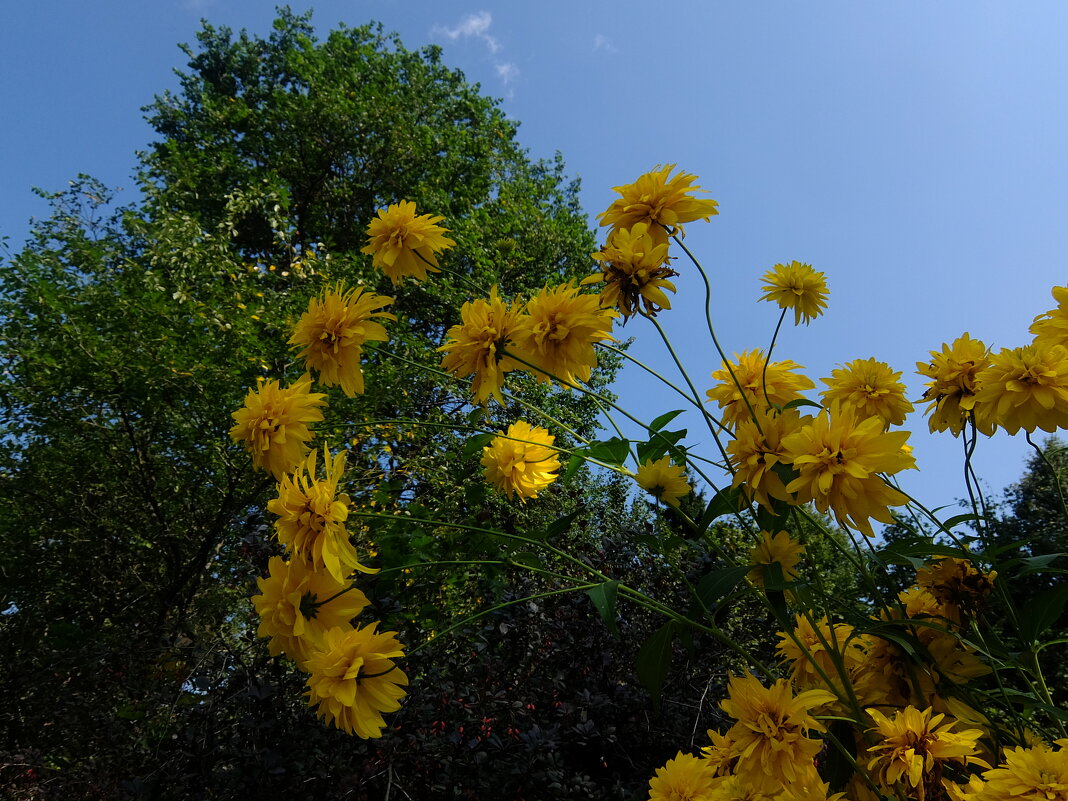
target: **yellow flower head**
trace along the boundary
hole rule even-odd
[[[679,274],[667,266],[669,262],[667,243],[656,244],[648,232],[648,223],[636,223],[632,228],[615,230],[609,235],[605,248],[591,257],[601,263],[601,270],[581,281],[583,285],[603,282],[607,285],[601,290],[600,300],[601,306],[618,308],[626,321],[644,308],[644,314],[653,316],[662,309],[671,309],[670,301],[663,290],[677,291],[674,285],[669,279]]]
[[[637,223],[649,224],[649,232],[655,242],[666,243],[668,239],[668,228],[683,233],[682,224],[700,219],[708,221],[711,216],[718,214],[718,203],[712,199],[701,200],[691,196],[701,188],[693,185],[697,176],[681,172],[669,179],[669,175],[675,168],[675,163],[663,167],[659,166],[653,171],[642,175],[632,184],[614,187],[614,191],[622,195],[598,216],[601,226],[610,226],[614,229],[630,228]]]
[[[763,530],[760,534],[760,541],[749,551],[749,560],[753,567],[749,574],[749,581],[758,586],[764,586],[764,566],[776,563],[780,565],[782,576],[786,582],[792,582],[798,575],[797,566],[804,551],[804,546],[793,538],[784,530],[773,535],[769,532]]]
[[[495,286],[488,300],[482,299],[465,302],[461,310],[461,324],[450,327],[447,342],[437,350],[444,352],[441,368],[460,378],[473,376],[472,385],[476,403],[485,405],[491,396],[503,404],[502,390],[505,373],[521,366],[504,354],[505,344],[513,336],[519,316],[518,311],[502,301]]]
[[[518,356],[540,368],[533,371],[539,381],[552,384],[552,375],[564,385],[574,384],[577,380],[588,381],[597,361],[594,343],[613,339],[610,333],[615,312],[600,308],[597,295],[579,294],[578,288],[569,283],[550,288],[544,288],[527,303],[524,314],[517,321],[514,338]]]
[[[360,362],[364,343],[368,341],[385,341],[389,338],[383,326],[372,318],[396,319],[394,315],[379,309],[393,302],[392,298],[377,295],[359,288],[347,292],[341,287],[324,290],[320,297],[310,299],[308,308],[294,328],[289,345],[304,348],[298,355],[304,360],[306,369],[318,370],[320,382],[327,386],[340,385],[349,398],[364,391],[364,381]]]
[[[534,497],[556,479],[560,464],[557,452],[551,447],[555,439],[546,429],[530,425],[522,420],[508,427],[508,431],[497,436],[483,450],[482,462],[487,480],[511,498],[516,495],[523,501]]]
[[[779,414],[757,412],[756,419],[745,419],[738,423],[734,439],[728,441],[726,448],[729,460],[734,472],[732,487],[745,486],[749,497],[771,511],[773,499],[786,502],[792,501],[792,497],[786,490],[784,482],[774,468],[777,464],[789,465],[784,458],[781,443],[783,438],[811,421],[811,416],[801,416],[797,409],[788,409]]]
[[[811,710],[835,700],[835,695],[825,690],[809,690],[794,696],[786,680],[777,680],[771,688],[764,688],[754,676],[731,677],[728,684],[728,698],[719,703],[723,710],[737,721],[726,734],[734,741],[740,755],[734,772],[759,792],[774,793],[793,783],[818,781],[813,760],[822,747],[821,741],[807,737],[809,730],[824,731],[824,727],[809,714]]]
[[[349,630],[334,627],[325,633],[323,649],[313,653],[304,664],[309,675],[307,681],[309,706],[318,705],[317,716],[344,731],[365,738],[379,738],[386,724],[381,713],[395,711],[400,708],[400,700],[405,694],[404,686],[408,684],[408,677],[395,664],[393,659],[403,656],[403,646],[395,639],[396,632],[376,633],[377,622],[368,626]]]
[[[991,359],[990,365],[976,375],[979,386],[975,400],[980,413],[1012,435],[1021,429],[1032,433],[1036,428],[1049,432],[1068,427],[1068,347],[1036,343],[1029,346],[1013,349],[1003,349]]]
[[[1034,344],[1059,345],[1068,348],[1068,286],[1064,287],[1052,287],[1052,295],[1057,302],[1058,307],[1034,318],[1030,331],[1034,336]]]
[[[278,487],[278,497],[268,502],[267,509],[279,517],[275,524],[278,540],[298,557],[310,560],[317,566],[321,566],[339,582],[346,580],[354,570],[377,572],[360,564],[345,526],[348,515],[349,496],[336,492],[344,471],[344,452],[332,458],[324,446],[325,477],[321,479],[316,476],[316,452],[312,451],[305,462],[291,475],[284,476]]]
[[[832,377],[820,379],[829,388],[820,394],[828,406],[838,403],[841,408],[854,410],[857,418],[862,420],[869,417],[878,417],[883,421],[884,427],[903,423],[907,414],[912,411],[914,405],[905,398],[905,385],[900,382],[901,372],[894,372],[887,363],[870,358],[854,360],[832,371]]]
[[[978,728],[956,732],[952,731],[955,721],[943,723],[944,714],[933,715],[931,708],[921,711],[909,705],[889,719],[874,707],[867,710],[875,725],[873,730],[881,741],[868,749],[872,756],[867,767],[881,786],[892,794],[898,781],[902,781],[919,801],[925,801],[926,797],[946,798],[941,776],[943,764],[948,763],[964,766],[975,764],[990,767],[976,755],[979,751],[978,740],[982,733]]]
[[[1003,763],[995,768],[982,773],[983,781],[975,793],[968,796],[968,801],[1068,801],[1068,746],[1068,741],[1058,739],[1056,751],[1042,743],[1029,748],[1019,747],[1005,749]]]
[[[713,787],[713,775],[707,762],[689,754],[685,754],[680,751],[674,759],[670,760],[662,767],[657,769],[655,776],[649,783],[649,801],[704,801],[711,798],[709,794]]]
[[[235,442],[243,442],[251,455],[254,466],[272,473],[277,480],[300,464],[308,450],[305,443],[313,436],[307,424],[324,420],[319,408],[325,404],[323,393],[310,393],[311,378],[306,374],[292,386],[282,390],[277,381],[260,379],[256,390],[249,390],[242,408],[231,414],[235,424],[228,433]]]
[[[702,748],[702,757],[709,765],[715,777],[731,774],[739,754],[736,743],[729,737],[710,728],[707,732],[711,744]]]
[[[439,272],[436,254],[452,247],[456,243],[445,235],[449,230],[438,225],[444,218],[440,216],[424,215],[417,216],[415,202],[402,201],[378,212],[378,217],[372,220],[367,227],[368,243],[360,252],[372,255],[374,267],[383,271],[396,287],[406,276],[425,281],[428,269],[433,272]]]
[[[686,479],[685,470],[683,466],[671,463],[669,456],[665,456],[655,461],[647,460],[638,468],[635,478],[638,485],[666,504],[672,506],[677,506],[680,499],[690,493],[691,487]]]
[[[944,616],[952,618],[957,614],[958,609],[972,616],[979,610],[987,596],[992,592],[993,582],[997,575],[996,571],[984,572],[968,560],[949,557],[945,558],[917,570],[916,584],[927,591],[942,604],[952,607]]]
[[[807,688],[831,689],[819,673],[821,669],[834,683],[834,689],[842,692],[842,682],[836,666],[836,656],[850,674],[865,662],[864,641],[853,635],[853,627],[844,623],[837,623],[832,626],[825,615],[814,624],[809,616],[798,614],[795,619],[796,623],[792,637],[785,632],[777,632],[780,641],[777,646],[779,656],[791,664],[791,679],[796,687]]]
[[[789,265],[777,264],[763,276],[765,294],[759,299],[777,303],[781,309],[794,309],[796,326],[803,321],[806,325],[813,319],[821,315],[827,304],[828,291],[824,273],[815,270],[808,264],[792,261]]]
[[[720,369],[711,374],[718,383],[706,392],[709,401],[716,401],[723,412],[722,416],[726,423],[734,425],[751,418],[750,407],[757,413],[766,412],[771,405],[780,406],[803,397],[801,393],[815,386],[811,380],[797,371],[804,368],[791,360],[768,362],[761,348],[735,355],[735,361],[723,364]]]
[[[976,413],[977,374],[989,365],[990,359],[989,350],[981,341],[971,339],[967,332],[950,344],[943,344],[941,352],[930,351],[932,359],[929,363],[917,362],[917,370],[919,374],[931,379],[926,385],[926,389],[921,401],[930,403],[925,414],[930,415],[929,426],[931,432],[950,430],[953,436],[959,436],[967,423],[972,420],[978,425],[983,421],[982,433],[992,435],[994,426]]]
[[[879,474],[892,474],[915,466],[915,461],[905,448],[909,432],[884,432],[881,418],[870,417],[858,423],[852,411],[841,410],[821,413],[809,424],[785,438],[782,443],[784,455],[799,474],[785,489],[797,494],[797,503],[814,502],[821,514],[831,509],[840,525],[852,527],[870,537],[875,536],[869,519],[892,523],[888,507],[907,504],[907,496],[888,485]]]
[[[352,629],[350,622],[369,604],[363,592],[337,580],[327,572],[312,569],[311,565],[300,557],[286,562],[279,555],[269,559],[269,577],[256,579],[261,593],[250,598],[261,620],[256,635],[270,638],[269,651],[273,657],[283,652],[301,666],[314,650],[323,646],[326,631],[334,627]]]

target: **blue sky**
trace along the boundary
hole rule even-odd
[[[816,381],[842,362],[875,356],[901,371],[914,399],[923,392],[913,364],[965,331],[997,348],[1026,344],[1031,318],[1054,306],[1049,288],[1066,282],[1068,191],[1067,4],[1057,3],[676,2],[657,6],[597,0],[447,3],[418,0],[331,0],[313,4],[318,30],[380,20],[411,48],[442,44],[445,61],[501,100],[504,111],[521,122],[520,139],[536,157],[562,151],[571,173],[582,177],[584,206],[593,218],[613,200],[612,188],[664,162],[696,174],[721,206],[718,218],[690,226],[687,242],[710,268],[716,288],[711,309],[728,352],[768,346],[776,309],[757,302],[760,275],[778,261],[802,260],[827,273],[831,294],[828,314],[808,327],[786,330],[775,353],[799,362]],[[31,216],[46,213],[32,186],[56,190],[81,171],[129,188],[137,151],[152,139],[138,109],[176,81],[173,71],[186,63],[176,43],[193,41],[201,19],[266,35],[274,4],[249,0],[102,0],[95,2],[6,3],[0,13],[0,95],[6,113],[1,132],[0,231],[18,249]],[[931,507],[962,497],[960,442],[926,435],[926,423],[917,412],[907,423],[922,471],[903,476],[903,485]],[[706,384],[719,361],[701,334],[701,294],[696,278],[682,269],[675,308],[660,318],[681,346],[697,382]],[[993,491],[1019,478],[1029,448],[1022,440],[1001,435],[980,443],[975,463]],[[625,375],[620,388],[625,404],[647,418],[675,405],[665,397],[651,395],[639,376]],[[634,353],[652,361],[664,358],[638,320],[624,331],[639,338]]]

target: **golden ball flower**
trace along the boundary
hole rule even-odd
[[[805,550],[803,545],[792,537],[785,531],[779,531],[773,535],[767,531],[760,531],[760,540],[749,550],[749,561],[753,568],[748,574],[750,582],[757,586],[765,586],[764,571],[765,566],[775,563],[779,564],[784,582],[792,582],[798,575],[797,567]]]
[[[761,349],[756,349],[736,355],[734,362],[724,362],[720,369],[712,373],[712,378],[719,382],[706,392],[709,401],[715,401],[721,409],[724,422],[730,425],[735,425],[752,418],[752,413],[765,413],[773,406],[781,407],[792,401],[803,397],[802,392],[815,386],[811,380],[798,372],[804,368],[791,360],[768,362]]]
[[[395,300],[358,288],[347,291],[340,287],[324,290],[320,296],[309,301],[308,308],[297,323],[289,340],[290,346],[304,348],[297,356],[304,361],[306,369],[319,371],[319,381],[326,386],[340,385],[349,398],[364,391],[364,380],[360,362],[364,344],[369,341],[385,341],[389,339],[384,327],[373,318],[396,320],[395,315],[378,310]]]
[[[465,302],[461,309],[461,323],[450,328],[446,343],[437,350],[444,353],[441,364],[442,369],[460,378],[472,376],[472,388],[475,402],[485,405],[491,396],[503,404],[502,390],[505,372],[521,368],[520,364],[505,355],[505,347],[515,332],[519,318],[519,312],[501,299],[495,286],[489,298]]]
[[[955,436],[959,436],[968,422],[974,422],[981,432],[990,436],[993,432],[994,426],[987,416],[976,414],[977,375],[990,364],[989,349],[981,341],[971,339],[967,332],[949,344],[944,343],[940,352],[930,351],[931,362],[917,362],[917,373],[930,379],[921,401],[929,404],[925,412],[929,417],[929,427],[932,433],[948,430]]]
[[[801,416],[797,409],[788,409],[779,414],[757,412],[755,418],[742,420],[737,425],[734,438],[728,441],[726,448],[730,465],[734,473],[731,487],[743,487],[750,499],[773,512],[773,500],[790,503],[793,499],[781,477],[775,468],[779,465],[789,465],[782,448],[782,439],[812,421],[811,416]]]
[[[243,443],[252,456],[253,466],[271,472],[277,481],[298,466],[309,449],[305,444],[313,435],[307,424],[323,420],[323,415],[319,408],[325,404],[325,394],[310,392],[311,378],[306,374],[291,387],[281,388],[276,380],[260,379],[256,390],[249,390],[242,408],[231,414],[235,422],[229,433],[233,441]]]
[[[601,306],[618,308],[625,322],[635,314],[640,312],[653,317],[659,310],[672,308],[664,290],[676,291],[675,285],[668,279],[679,274],[668,267],[669,260],[667,243],[656,244],[650,235],[648,223],[637,223],[628,229],[618,229],[611,233],[604,248],[591,257],[601,263],[600,271],[584,279],[582,285],[604,283],[600,296]]]
[[[1002,349],[999,354],[992,356],[989,365],[977,374],[976,379],[979,385],[975,399],[980,418],[1001,427],[1011,435],[1022,429],[1030,433],[1037,429],[1053,433],[1060,428],[1068,428],[1068,347],[1037,343],[1029,346],[1012,349]]]
[[[713,775],[708,763],[695,756],[679,751],[675,758],[670,760],[662,767],[657,769],[654,778],[649,781],[649,801],[701,801],[711,798],[709,794],[713,787]]]
[[[395,286],[401,283],[406,276],[425,281],[428,271],[439,272],[436,254],[452,247],[456,243],[445,235],[449,230],[436,224],[445,219],[440,216],[416,214],[416,203],[409,201],[402,201],[379,211],[377,216],[367,226],[368,243],[360,252],[372,255],[372,265],[387,275]]]
[[[1068,740],[1056,740],[1057,749],[1041,743],[1030,747],[1015,747],[1005,749],[1003,762],[995,768],[985,771],[977,788],[967,796],[968,801],[1068,801]]]
[[[690,493],[692,486],[686,481],[685,467],[671,463],[669,456],[665,456],[655,461],[646,460],[638,469],[635,475],[635,479],[638,485],[666,504],[672,506],[677,506],[680,499]]]
[[[1058,307],[1034,318],[1029,330],[1034,336],[1034,343],[1048,345],[1060,345],[1068,348],[1068,286],[1064,287],[1053,287],[1051,291],[1054,298],[1058,302]]]
[[[557,452],[551,447],[556,438],[545,429],[530,425],[524,421],[517,421],[504,432],[493,438],[488,446],[483,448],[482,462],[487,480],[510,498],[518,496],[521,501],[535,497],[556,479],[560,464]]]
[[[906,386],[900,381],[901,373],[893,371],[887,363],[870,358],[854,360],[832,371],[832,377],[820,379],[829,388],[820,394],[827,406],[837,404],[844,409],[853,409],[858,420],[876,416],[883,421],[884,427],[902,424],[914,405],[905,397]]]
[[[711,216],[719,214],[716,200],[695,198],[693,194],[702,190],[694,184],[697,176],[681,172],[669,178],[676,165],[670,164],[664,167],[658,165],[653,171],[642,175],[631,184],[618,186],[613,188],[621,197],[613,202],[606,211],[597,216],[601,226],[610,226],[614,229],[630,228],[637,223],[649,224],[649,233],[657,243],[667,243],[669,229],[683,234],[682,224],[700,219],[708,221]]]
[[[782,310],[792,309],[795,314],[795,325],[799,325],[803,321],[806,325],[813,319],[821,315],[827,304],[828,291],[824,273],[814,270],[811,266],[794,260],[787,265],[777,264],[769,271],[764,274],[761,300],[777,303]]]

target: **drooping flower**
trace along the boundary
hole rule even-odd
[[[901,781],[916,794],[917,801],[924,801],[929,796],[936,798],[946,797],[942,776],[943,765],[950,763],[963,767],[972,764],[991,767],[977,755],[979,751],[978,740],[983,734],[977,729],[953,731],[956,721],[943,722],[944,714],[933,715],[931,708],[921,711],[909,705],[889,719],[874,707],[867,710],[875,725],[874,730],[880,741],[868,749],[871,756],[867,766],[882,787],[892,793],[897,782]]]
[[[672,463],[669,456],[666,455],[656,461],[646,460],[638,469],[635,475],[636,482],[644,489],[667,505],[677,506],[680,499],[690,493],[691,487],[686,479],[685,470],[683,466]]]
[[[228,432],[234,441],[243,443],[252,456],[253,465],[272,473],[277,481],[300,464],[308,450],[305,443],[313,436],[307,424],[323,420],[323,415],[319,408],[325,404],[325,394],[309,392],[312,383],[309,375],[305,375],[292,386],[282,389],[276,380],[260,379],[256,390],[249,390],[242,408],[231,414],[236,424]]]
[[[985,771],[982,775],[982,781],[975,790],[966,796],[967,801],[1068,801],[1068,740],[1056,740],[1058,746],[1056,750],[1044,744],[1038,744],[1032,747],[1021,747],[1007,748],[1004,753],[1004,761],[996,768]]]
[[[758,586],[765,586],[764,567],[774,563],[779,564],[783,580],[791,583],[798,575],[797,566],[804,551],[804,546],[784,531],[780,531],[773,535],[767,531],[760,531],[760,541],[749,551],[749,561],[753,566],[748,575],[751,582]]]
[[[593,259],[601,263],[600,271],[584,279],[581,284],[606,283],[600,294],[601,306],[618,308],[625,321],[644,309],[645,314],[653,316],[662,309],[671,309],[671,303],[663,290],[677,291],[674,285],[669,279],[679,274],[668,267],[669,261],[667,243],[656,244],[650,235],[648,223],[636,223],[631,228],[614,230],[609,236],[604,249],[592,255]]]
[[[319,371],[319,381],[326,386],[340,385],[348,397],[364,392],[364,380],[360,362],[364,343],[370,341],[386,341],[388,337],[384,327],[373,318],[396,320],[395,315],[377,310],[392,303],[394,299],[365,291],[360,287],[347,291],[340,287],[324,290],[318,298],[312,298],[294,329],[288,345],[304,348],[297,356],[304,360],[306,369]]]
[[[697,176],[681,172],[669,179],[669,175],[675,168],[675,163],[663,167],[659,166],[652,171],[641,176],[633,183],[612,188],[622,196],[613,202],[606,211],[597,216],[601,226],[612,226],[613,230],[631,227],[637,223],[649,224],[649,233],[656,243],[666,243],[668,239],[668,228],[683,233],[682,224],[700,219],[708,221],[711,216],[718,214],[717,201],[709,199],[702,200],[693,197],[693,193],[703,190],[693,184]]]
[[[953,436],[959,436],[969,421],[974,421],[981,432],[987,435],[993,434],[994,425],[983,416],[976,414],[977,375],[990,364],[989,349],[981,341],[971,339],[967,332],[949,344],[943,344],[941,352],[930,351],[932,359],[929,363],[917,362],[917,372],[930,379],[921,401],[930,403],[925,413],[929,415],[929,427],[932,432],[950,430]]]
[[[675,758],[670,760],[662,767],[657,769],[655,776],[649,783],[649,801],[706,801],[713,786],[713,775],[707,763],[697,757],[680,751]]]
[[[402,201],[379,211],[377,216],[367,226],[368,243],[360,252],[372,255],[374,267],[383,271],[396,287],[406,276],[425,281],[428,271],[440,272],[436,255],[456,244],[445,235],[449,230],[437,224],[445,218],[428,214],[416,216],[416,203],[409,201]]]
[[[907,414],[912,411],[913,405],[905,396],[905,385],[899,381],[902,373],[893,371],[887,363],[870,358],[854,360],[832,371],[832,377],[820,379],[829,388],[820,394],[828,406],[837,403],[842,409],[852,409],[859,421],[872,416],[880,418],[886,427],[903,423]]]
[[[1059,306],[1034,318],[1029,330],[1034,336],[1034,343],[1046,345],[1060,345],[1068,348],[1068,287],[1052,287],[1052,294]]]
[[[977,375],[979,386],[975,399],[982,412],[989,415],[988,419],[1011,434],[1017,433],[1021,428],[1032,433],[1036,428],[1049,432],[1068,427],[1068,348],[1059,345],[1036,344],[1014,349],[1003,349],[991,358],[990,364]]]
[[[490,298],[465,302],[461,309],[461,323],[450,328],[446,343],[437,350],[445,352],[441,364],[441,368],[460,378],[472,376],[472,388],[476,403],[485,405],[491,396],[503,404],[502,390],[505,373],[522,366],[504,354],[505,345],[513,336],[520,313],[504,302],[498,295],[497,287],[492,288]]]
[[[871,518],[890,524],[893,520],[888,507],[907,504],[907,496],[888,485],[879,474],[892,474],[915,466],[915,460],[907,450],[908,432],[884,432],[881,418],[873,417],[857,422],[854,413],[848,410],[834,410],[817,415],[812,422],[786,437],[782,443],[785,457],[799,474],[785,489],[797,494],[797,503],[813,502],[821,513],[832,511],[840,525],[849,526],[873,538]]]
[[[284,476],[278,487],[278,497],[268,502],[268,510],[278,516],[275,526],[279,541],[298,557],[310,560],[316,565],[321,565],[338,581],[345,581],[353,571],[377,572],[360,564],[345,526],[348,515],[349,496],[338,493],[338,485],[344,473],[344,453],[339,453],[332,459],[324,446],[325,478],[317,477],[316,465],[317,453],[312,451],[305,462],[293,474]]]
[[[597,361],[594,343],[613,339],[610,333],[615,312],[600,308],[597,295],[579,294],[578,288],[569,282],[552,288],[544,288],[526,304],[525,314],[517,319],[514,336],[517,356],[537,367],[532,372],[539,381],[551,384],[554,377],[566,387],[579,381],[588,381]]]
[[[723,411],[722,416],[725,423],[735,425],[752,417],[750,409],[757,413],[765,412],[772,406],[781,406],[803,397],[801,393],[816,386],[809,378],[797,372],[804,368],[791,360],[768,362],[761,348],[735,355],[735,361],[725,363],[711,375],[718,383],[706,392],[709,401],[715,401]]]
[[[310,706],[318,705],[317,716],[344,731],[365,738],[379,738],[386,724],[381,714],[398,710],[409,679],[393,660],[403,655],[403,646],[395,639],[396,632],[376,633],[377,622],[365,627],[347,630],[335,627],[325,633],[323,648],[312,653],[304,664],[309,673],[307,697]]]
[[[312,569],[310,563],[300,557],[287,561],[276,555],[269,560],[269,577],[256,579],[261,593],[250,598],[260,618],[257,636],[270,637],[269,650],[273,657],[283,652],[301,666],[312,651],[323,646],[326,631],[336,627],[352,629],[350,621],[368,605],[368,599],[359,589],[351,588],[348,582],[339,582],[326,571]]]
[[[487,480],[511,498],[516,495],[522,500],[535,497],[556,479],[560,464],[557,452],[551,447],[556,438],[545,429],[530,425],[524,421],[517,421],[504,432],[492,439],[489,445],[483,448],[482,462]]]
[[[784,457],[781,443],[784,437],[812,421],[810,416],[801,416],[797,409],[788,409],[778,414],[758,412],[755,418],[745,419],[738,423],[734,437],[726,445],[729,461],[734,472],[732,487],[744,487],[749,498],[771,511],[773,506],[772,499],[789,503],[793,500],[782,478],[776,470],[777,465],[790,465]]]
[[[734,772],[760,792],[773,793],[790,784],[818,781],[813,760],[822,747],[822,741],[808,737],[809,730],[824,731],[825,727],[809,714],[811,710],[836,699],[830,691],[816,689],[806,691],[794,696],[787,681],[779,679],[769,688],[764,688],[754,676],[731,677],[728,684],[728,698],[719,703],[723,710],[737,721],[726,734],[736,743],[739,756]]]
[[[821,315],[827,304],[828,291],[824,273],[815,270],[809,265],[794,260],[789,265],[777,264],[763,276],[764,285],[762,289],[766,293],[759,299],[777,303],[781,309],[794,309],[796,326],[803,321],[806,325],[813,319]]]

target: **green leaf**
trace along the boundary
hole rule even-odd
[[[591,588],[586,591],[609,630],[616,638],[620,637],[616,621],[616,604],[618,585],[618,581],[610,580]]]
[[[636,670],[640,684],[650,693],[654,708],[659,709],[663,685],[670,667],[672,655],[672,645],[675,634],[676,622],[668,621],[649,637],[640,648],[637,658]]]
[[[573,452],[570,458],[566,469],[561,479],[561,484],[566,486],[569,483],[580,467],[586,461],[582,457],[579,452]]]
[[[629,455],[629,441],[615,437],[608,440],[595,442],[586,449],[586,453],[592,458],[604,463],[622,466]]]
[[[585,509],[580,508],[555,520],[544,529],[543,538],[550,539],[558,536],[568,531],[575,519],[585,512]]]
[[[679,415],[683,413],[683,410],[676,410],[662,414],[654,419],[648,426],[649,432],[655,432],[660,430],[665,425]]]
[[[638,443],[637,448],[637,457],[639,463],[658,460],[669,452],[674,452],[682,450],[676,447],[679,440],[686,436],[688,430],[682,429],[677,431],[653,433],[648,442]]]
[[[787,403],[782,406],[783,410],[807,406],[822,409],[823,407],[820,403],[804,398],[798,398]]]
[[[1019,559],[1019,564],[1023,566],[1021,570],[1016,574],[1020,577],[1035,573],[1043,572],[1048,573],[1064,573],[1065,571],[1059,568],[1051,569],[1049,566],[1058,559],[1067,554],[1063,553],[1046,554]]]
[[[739,497],[741,492],[740,488],[726,488],[718,492],[710,501],[699,522],[699,528],[703,532],[719,517],[736,512],[739,508]]]
[[[462,454],[464,459],[470,459],[479,453],[494,438],[495,434],[489,433],[484,433],[470,437],[463,446]]]
[[[951,530],[958,525],[967,522],[974,522],[982,519],[981,516],[971,513],[955,515],[940,524],[946,531]]]
[[[509,562],[518,566],[529,567],[537,569],[544,569],[544,564],[540,556],[530,551],[524,551],[513,554],[509,558]]]
[[[473,409],[468,413],[466,418],[468,425],[475,426],[480,425],[486,415],[486,407],[478,406]]]
[[[1055,623],[1062,613],[1068,600],[1068,581],[1038,595],[1020,611],[1019,618],[1021,622],[1021,633],[1026,641],[1033,642],[1037,640],[1039,636]]]
[[[699,582],[697,586],[697,594],[704,606],[710,609],[722,598],[730,594],[749,572],[750,566],[733,566],[715,570],[705,575]]]

